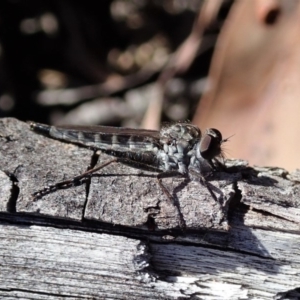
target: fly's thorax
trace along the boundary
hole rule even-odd
[[[190,162],[190,157],[189,153],[194,147],[195,143],[199,142],[201,138],[201,133],[200,129],[196,126],[188,123],[177,123],[171,124],[164,125],[160,131],[160,142],[162,146],[161,154],[160,152],[159,156],[163,166],[164,170],[176,170],[179,172],[184,174],[187,173]]]
[[[187,172],[190,159],[188,153],[191,149],[190,143],[187,141],[183,139],[179,139],[177,140],[173,140],[173,142],[168,144],[169,143],[164,143],[162,149],[157,152],[157,157],[163,170],[167,171],[172,170],[176,170],[181,173],[185,174]]]
[[[160,131],[160,141],[163,143],[171,144],[173,140],[184,140],[188,142],[192,142],[195,140],[199,140],[201,137],[201,132],[199,128],[198,127],[191,124],[185,123],[177,123],[175,124],[168,124],[163,126]]]

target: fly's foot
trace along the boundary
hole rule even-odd
[[[50,185],[39,191],[32,194],[33,198],[33,201],[37,201],[36,200],[41,198],[47,194],[54,192],[61,189],[66,189],[74,186],[78,186],[84,183],[91,176],[84,176],[86,177],[78,176],[70,180],[68,180],[56,183],[57,184]]]
[[[35,201],[41,198],[47,194],[48,194],[57,190],[57,185],[48,185],[50,186],[46,187],[43,189],[39,191],[32,194],[33,200],[34,201]]]

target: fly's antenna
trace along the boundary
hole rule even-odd
[[[225,139],[224,139],[220,142],[223,143],[227,142],[230,138],[234,136],[236,134],[234,134],[230,136]]]

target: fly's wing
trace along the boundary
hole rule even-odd
[[[54,126],[57,128],[65,130],[65,129],[69,130],[87,132],[99,133],[99,132],[112,135],[115,134],[134,135],[145,136],[145,137],[149,135],[159,138],[159,131],[153,130],[139,129],[120,127],[105,126],[97,125],[93,126],[71,125],[60,125],[58,126]]]
[[[58,126],[51,126],[40,124],[34,124],[30,126],[34,129],[33,130],[45,133],[47,131],[48,135],[54,138],[77,144],[102,150],[112,149],[118,151],[153,151],[153,149],[160,147],[159,140],[159,131],[139,129],[123,128],[104,126],[78,126],[74,125]]]
[[[42,133],[57,139],[103,150],[111,149],[121,151],[125,151],[129,150],[134,151],[150,151],[155,152],[159,149],[162,149],[165,144],[183,143],[189,149],[201,139],[201,132],[198,127],[188,123],[174,123],[164,124],[160,131],[117,127],[101,126],[82,126],[72,125],[52,126],[35,123],[30,123],[31,128],[35,131]]]

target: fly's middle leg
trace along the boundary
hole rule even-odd
[[[162,181],[163,178],[165,178],[177,176],[183,176],[182,174],[177,172],[178,171],[167,171],[157,175],[157,177],[158,183],[161,189],[168,199],[168,200],[172,202],[173,204],[177,209],[180,220],[179,219],[181,229],[184,230],[186,229],[186,224],[182,213],[180,209],[180,205],[171,194],[165,186]]]

